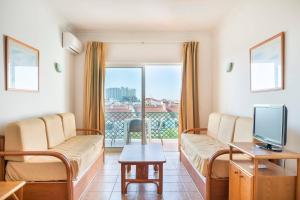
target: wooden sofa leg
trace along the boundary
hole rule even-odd
[[[179,161],[182,162],[182,152],[180,151],[182,151],[180,146],[179,148]]]
[[[105,148],[103,151],[103,165],[105,162]]]
[[[179,159],[181,163],[182,161],[182,155],[180,150],[179,155]]]

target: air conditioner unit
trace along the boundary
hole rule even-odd
[[[82,52],[83,46],[81,42],[76,36],[69,32],[63,32],[62,35],[62,44],[63,48],[68,50],[75,54],[80,54]]]

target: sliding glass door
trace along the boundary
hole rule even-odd
[[[158,143],[170,143],[176,145],[178,137],[178,116],[181,86],[181,65],[175,64],[152,65],[133,66],[131,67],[106,67],[105,95],[106,127],[106,147],[122,147],[127,144],[146,142]]]
[[[175,64],[154,64],[150,65],[145,65],[145,118],[151,120],[151,135],[152,143],[160,143],[164,144],[164,149],[166,150],[173,149],[177,150],[178,138],[178,115],[180,102],[181,86],[181,79],[182,69],[181,65]]]
[[[143,91],[142,87],[143,83],[143,67],[107,67],[106,69],[105,92],[106,131],[105,129],[106,137],[106,147],[123,147],[127,143],[137,142],[141,142],[142,135],[143,131],[143,119],[142,117],[143,105],[142,101],[143,97]]]

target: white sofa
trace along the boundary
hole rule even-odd
[[[78,131],[86,132],[86,129],[76,129],[75,120],[73,113],[63,113],[19,121],[8,125],[5,132],[5,161],[6,159],[5,178],[8,181],[12,181],[23,180],[27,182],[24,191],[24,199],[54,199],[79,199],[82,193],[94,176],[103,161],[104,145],[104,137],[98,130],[92,130],[93,135],[77,135]],[[17,155],[29,155],[27,156],[15,156]]]
[[[191,129],[184,132],[181,137],[181,160],[188,170],[188,171],[192,176],[198,188],[204,197],[208,197],[211,199],[221,199],[223,200],[228,198],[228,187],[229,165],[229,155],[226,153],[229,148],[228,143],[233,141],[238,142],[252,142],[252,119],[248,118],[229,115],[216,113],[212,113],[209,117],[208,127],[206,128]],[[235,159],[249,159],[249,158],[240,154],[235,155]]]

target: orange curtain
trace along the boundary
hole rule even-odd
[[[182,82],[181,101],[180,105],[179,120],[179,147],[181,140],[181,134],[184,130],[192,128],[199,128],[200,124],[199,113],[199,102],[198,79],[198,42],[187,42],[183,44],[183,61]]]
[[[104,133],[105,129],[105,117],[104,92],[105,70],[105,52],[106,48],[104,43],[100,42],[88,42],[86,50],[85,65],[84,84],[84,123],[86,128],[98,129]]]

